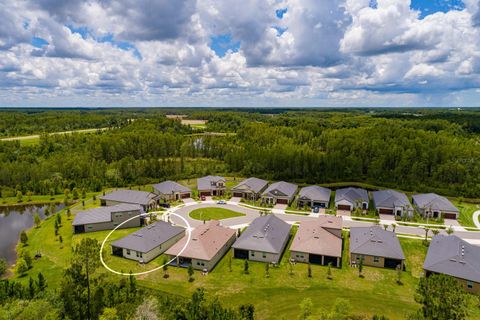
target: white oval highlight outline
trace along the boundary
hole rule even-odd
[[[183,247],[177,255],[172,259],[165,264],[151,270],[146,271],[142,272],[132,273],[126,273],[117,271],[111,268],[107,265],[103,259],[103,250],[106,242],[113,232],[115,231],[124,224],[142,215],[142,214],[134,216],[124,221],[114,228],[106,237],[103,241],[100,248],[100,260],[103,266],[109,271],[115,274],[124,276],[128,276],[132,275],[135,276],[147,274],[159,270],[165,266],[176,260],[179,255],[181,255],[188,245],[191,239],[191,227],[188,221],[183,217],[173,212],[167,212],[168,214],[173,215],[178,217],[186,223],[187,229],[187,241]]]

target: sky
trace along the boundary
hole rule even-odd
[[[206,0],[76,0],[1,0],[0,8],[0,107],[436,107],[480,107],[480,0],[301,0],[224,0],[220,1]]]

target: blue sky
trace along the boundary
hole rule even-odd
[[[267,2],[195,0],[139,0],[135,2],[120,0],[115,2],[95,0],[63,1],[5,0],[0,15],[2,26],[0,33],[0,107],[25,106],[232,106],[324,107],[453,106],[480,106],[480,18],[480,2],[476,0],[336,0],[325,2],[310,0],[282,0]]]

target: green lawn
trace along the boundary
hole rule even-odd
[[[226,209],[222,208],[217,208],[213,207],[211,208],[203,208],[194,210],[189,213],[190,217],[197,220],[219,220],[231,218],[236,217],[245,216],[245,214],[244,214]]]
[[[473,221],[473,213],[478,210],[480,210],[480,205],[464,202],[460,202],[456,200],[452,200],[453,205],[454,205],[459,209],[460,213],[458,220],[459,221],[461,225],[469,227],[476,227]]]

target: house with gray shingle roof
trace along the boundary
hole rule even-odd
[[[232,246],[234,250],[234,257],[237,258],[270,263],[278,263],[286,246],[289,239],[291,226],[287,223],[272,214],[257,217],[240,236]]]
[[[426,194],[418,194],[412,196],[412,201],[417,210],[422,216],[427,217],[438,218],[442,217],[448,219],[457,219],[459,214],[459,210],[446,198],[442,196],[438,195],[434,193],[428,193]]]
[[[335,197],[335,206],[338,210],[342,210],[351,211],[358,207],[359,207],[363,210],[368,210],[369,198],[367,190],[361,188],[347,187],[349,188],[344,188],[336,190]]]
[[[399,241],[395,232],[385,230],[379,226],[373,226],[369,227],[354,227],[350,228],[350,242],[349,246],[350,252],[350,264],[359,264],[361,259],[363,258],[363,264],[370,266],[390,268],[396,268],[399,264],[403,270],[405,257]]]
[[[427,276],[434,274],[445,274],[456,278],[464,287],[468,291],[474,293],[480,293],[480,247],[471,244],[454,235],[437,235],[432,238],[423,267]]]
[[[111,206],[95,208],[78,212],[75,216],[72,225],[74,229],[74,233],[78,233],[91,232],[103,230],[111,230],[123,222],[131,218],[135,217],[135,218],[121,225],[120,228],[129,228],[141,226],[143,220],[140,215],[143,211],[140,205],[133,204],[120,204]]]
[[[413,207],[405,194],[394,190],[381,190],[373,192],[373,201],[376,209],[379,214],[390,214],[401,217],[405,216],[412,217],[413,215]]]
[[[146,263],[157,257],[168,249],[178,241],[185,236],[185,229],[181,227],[173,225],[167,222],[161,221],[157,221],[116,241],[111,244],[112,254],[118,256]]]
[[[189,188],[182,185],[178,183],[173,181],[167,180],[152,186],[155,194],[159,195],[162,200],[169,201],[173,201],[187,198],[191,198],[191,191]]]
[[[149,209],[153,209],[157,207],[159,198],[158,196],[150,192],[140,191],[134,190],[120,189],[122,190],[117,190],[105,195],[100,198],[102,206],[110,206],[122,203],[132,204],[136,204],[141,206],[146,213]]]
[[[197,179],[197,188],[200,196],[221,196],[225,194],[226,190],[226,179],[220,176],[214,176],[211,175],[203,177]]]
[[[249,200],[257,200],[261,195],[261,194],[266,188],[268,184],[268,181],[253,177],[246,179],[241,182],[237,185],[231,189],[231,191],[234,197],[238,197],[243,198]]]
[[[313,185],[315,186],[308,186],[301,189],[298,196],[298,205],[302,207],[304,206],[324,208],[328,208],[329,206],[331,191],[330,189]]]
[[[287,183],[289,182],[279,181],[281,182],[276,182],[267,187],[266,189],[262,194],[262,202],[269,204],[273,204],[274,205],[278,203],[283,204],[289,204],[294,198],[298,188],[297,184]]]
[[[291,259],[298,262],[326,265],[331,264],[336,267],[341,267],[341,261],[343,244],[342,233],[342,217],[336,216],[320,216],[312,221],[305,221],[301,222],[290,247]]]

